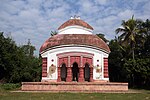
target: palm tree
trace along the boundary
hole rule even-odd
[[[100,38],[106,43],[108,43],[110,41],[106,39],[104,34],[100,33],[97,33],[99,34],[95,34]]]
[[[138,25],[142,22],[139,20],[134,20],[134,16],[132,16],[132,18],[127,21],[125,21],[123,20],[121,25],[123,26],[119,28],[118,28],[114,31],[116,31],[116,34],[121,33],[122,33],[119,37],[120,44],[123,46],[129,46],[131,49],[133,61],[135,58],[135,53],[134,55],[135,51],[134,53],[136,42],[136,38],[138,35],[140,31],[138,27]]]

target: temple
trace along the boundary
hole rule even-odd
[[[87,23],[82,20],[78,17],[75,16],[70,19],[61,25],[58,29],[58,33],[54,36],[50,36],[43,44],[40,49],[40,54],[42,58],[42,77],[41,82],[22,82],[22,90],[25,91],[51,91],[66,92],[70,91],[81,92],[90,92],[117,91],[127,91],[128,89],[128,83],[109,82],[108,63],[108,58],[110,51],[109,47],[108,46],[101,38],[94,34],[93,33],[93,28]]]
[[[99,81],[109,81],[108,68],[108,56],[110,52],[110,50],[107,44],[100,38],[97,35],[93,34],[93,28],[87,23],[82,20],[78,17],[74,17],[62,24],[58,29],[58,34],[51,37],[43,43],[43,44],[40,49],[40,53],[42,58],[42,81],[53,81],[58,82],[63,81],[70,82],[74,81],[78,82],[82,82],[86,81],[88,82]]]

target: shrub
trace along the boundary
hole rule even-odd
[[[13,90],[18,88],[22,85],[18,83],[16,84],[11,83],[7,83],[5,84],[1,84],[0,87],[1,89],[8,90]]]

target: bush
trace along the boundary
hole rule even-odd
[[[18,84],[9,83],[5,83],[7,84],[0,84],[0,88],[6,90],[14,90],[22,86],[20,85],[22,84],[16,83]]]

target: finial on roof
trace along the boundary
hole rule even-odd
[[[72,16],[71,15],[70,19],[80,19],[80,16],[74,15],[74,17]]]

